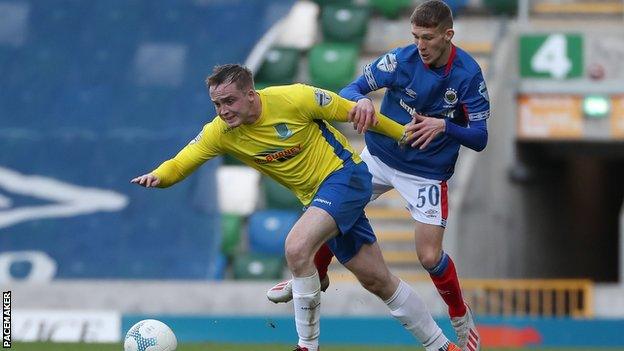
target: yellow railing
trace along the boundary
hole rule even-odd
[[[576,317],[591,317],[593,313],[593,283],[589,280],[580,279],[576,280],[557,279],[533,280],[494,280],[462,279],[461,284],[463,289],[464,297],[476,314],[483,315],[561,317],[565,316]]]

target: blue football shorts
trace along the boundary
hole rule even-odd
[[[365,163],[361,162],[357,164],[350,162],[346,162],[344,167],[330,174],[320,186],[310,205],[316,207],[324,209],[334,218],[339,230],[339,234],[326,242],[340,263],[345,264],[357,254],[363,244],[371,244],[375,242],[376,238],[369,222],[363,210],[372,197],[372,177]]]

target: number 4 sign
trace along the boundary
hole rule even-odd
[[[520,69],[521,77],[526,78],[549,78],[560,79],[581,77],[583,69],[583,44],[581,35],[575,34],[549,34],[547,35],[524,35],[520,37]]]

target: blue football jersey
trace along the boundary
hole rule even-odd
[[[414,112],[431,117],[444,118],[449,122],[464,127],[468,126],[468,121],[479,121],[487,119],[490,114],[489,98],[485,82],[479,65],[470,55],[454,45],[447,66],[439,68],[431,68],[422,62],[416,45],[410,45],[405,47],[394,49],[364,67],[363,75],[353,82],[362,94],[382,88],[387,88],[381,107],[381,112],[387,116],[404,125],[411,121],[411,116]],[[461,144],[454,138],[443,133],[439,135],[423,150],[407,146],[400,148],[394,140],[374,132],[366,132],[365,137],[366,145],[371,154],[376,156],[391,167],[404,172],[431,179],[446,180],[452,176]]]

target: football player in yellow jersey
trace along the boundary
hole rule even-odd
[[[251,72],[243,66],[231,64],[216,67],[207,81],[209,93],[219,116],[204,126],[203,131],[173,158],[165,162],[150,173],[134,178],[131,182],[146,187],[168,187],[182,180],[204,162],[216,156],[227,153],[276,180],[293,191],[307,208],[288,234],[285,245],[285,256],[293,277],[292,286],[296,327],[299,339],[296,351],[317,351],[320,328],[320,282],[313,260],[315,253],[325,241],[340,262],[354,274],[365,288],[383,300],[397,319],[429,350],[448,350],[450,344],[430,315],[422,299],[388,270],[364,210],[372,194],[371,176],[365,164],[353,150],[343,135],[326,121],[348,121],[348,115],[355,103],[342,98],[335,93],[300,84],[255,90]],[[379,114],[378,123],[372,130],[389,136],[402,143],[405,139],[405,127]]]

